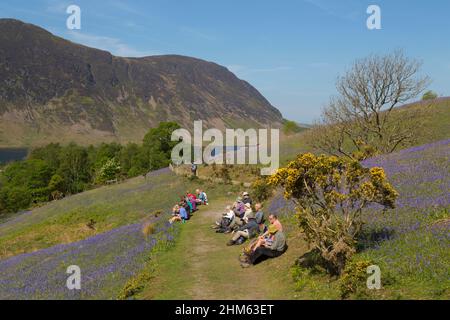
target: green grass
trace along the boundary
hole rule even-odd
[[[289,248],[285,255],[243,271],[239,266],[238,256],[242,247],[225,247],[230,236],[214,233],[210,227],[226,205],[233,201],[242,187],[225,185],[183,178],[168,172],[151,177],[147,182],[141,177],[129,180],[121,184],[94,189],[32,210],[31,214],[17,217],[0,225],[0,258],[38,250],[62,243],[68,243],[84,239],[99,233],[142,220],[151,212],[162,209],[169,210],[182,193],[200,187],[206,190],[213,205],[201,209],[188,224],[181,225],[175,246],[157,253],[148,269],[142,274],[130,280],[128,289],[131,295],[141,299],[280,299],[340,299],[339,280],[321,272],[311,272],[302,270],[294,281],[292,270],[295,259],[309,250],[293,218],[288,216],[282,220],[287,231]],[[388,270],[384,287],[381,291],[374,292],[367,298],[380,299],[450,299],[448,270],[450,270],[448,249],[434,240],[428,240],[429,231],[419,230],[383,243],[379,247],[366,250],[357,254],[354,259],[367,259],[376,263],[384,270]],[[434,107],[436,111],[429,114],[429,134],[420,139],[419,144],[449,137],[450,110],[448,101]],[[280,151],[282,165],[299,153],[310,151],[304,132],[282,137]],[[417,252],[434,257],[432,266],[419,256],[417,261],[410,260]],[[248,179],[245,170],[234,173],[235,178]],[[86,225],[94,220],[94,230]],[[411,185],[401,192],[408,192]]]
[[[427,134],[419,138],[416,145],[420,145],[428,143],[433,141],[437,141],[445,139],[450,137],[450,97],[441,102],[432,105],[431,110],[428,114],[427,118],[425,119],[427,126]]]
[[[177,176],[169,172],[160,175],[151,177],[146,181],[141,177],[129,180],[121,184],[94,189],[62,200],[56,201],[34,210],[23,218],[18,216],[18,220],[0,225],[0,259],[22,253],[31,252],[58,244],[74,242],[121,226],[139,221],[154,211],[159,210],[169,211],[172,207],[186,191],[193,191],[199,187],[204,189],[212,199],[233,189],[234,188],[226,185],[195,181]],[[87,227],[87,223],[94,221],[94,229]]]

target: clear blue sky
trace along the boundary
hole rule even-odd
[[[76,42],[107,50],[119,56],[140,56],[158,54],[179,54],[197,57],[222,64],[253,85],[275,106],[280,109],[285,117],[302,122],[310,122],[318,116],[322,107],[335,92],[334,84],[337,76],[345,71],[353,60],[375,52],[380,54],[403,48],[406,55],[424,61],[423,72],[431,77],[433,81],[430,88],[442,95],[450,95],[450,0],[421,1],[417,0],[236,0],[110,0],[86,0],[68,1],[46,0],[2,0],[0,4],[0,17],[14,18],[39,25],[58,35]],[[82,28],[79,32],[66,30],[66,9],[69,4],[80,5],[82,12]],[[367,7],[371,4],[380,5],[382,12],[382,30],[369,31],[366,27]]]

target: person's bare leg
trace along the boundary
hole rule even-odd
[[[258,239],[258,240],[255,244],[252,249],[252,251],[254,251],[258,248],[264,245],[265,244],[265,240],[263,239]]]

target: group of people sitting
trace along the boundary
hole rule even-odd
[[[213,227],[217,233],[231,233],[232,237],[227,244],[228,246],[239,245],[243,244],[246,240],[251,240],[250,245],[245,248],[240,259],[242,268],[246,268],[257,263],[266,258],[274,258],[279,256],[285,252],[287,248],[286,239],[282,225],[275,214],[268,215],[268,225],[267,225],[261,203],[256,203],[253,211],[253,205],[252,200],[248,192],[243,192],[242,197],[238,197],[235,203],[231,206],[227,206],[225,212],[220,219]]]
[[[175,222],[179,222],[186,223],[191,217],[196,210],[197,212],[197,206],[202,205],[208,205],[208,199],[207,195],[203,190],[197,189],[195,194],[188,192],[183,196],[180,197],[179,203],[174,206],[172,212],[172,216],[169,221],[171,224]]]

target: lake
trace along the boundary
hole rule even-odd
[[[4,164],[9,162],[18,160],[22,160],[26,158],[28,153],[28,149],[24,148],[0,148],[0,164]]]

